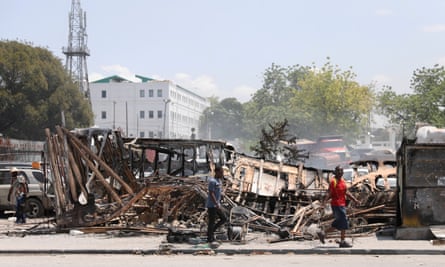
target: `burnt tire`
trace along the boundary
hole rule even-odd
[[[26,214],[27,218],[33,218],[42,217],[44,214],[44,209],[43,205],[40,200],[39,200],[35,198],[28,198],[26,201]]]

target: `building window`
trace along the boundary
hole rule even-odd
[[[141,89],[140,92],[140,96],[141,98],[145,97],[145,90]]]
[[[155,90],[151,89],[147,92],[149,92],[149,97],[154,97],[154,91]]]
[[[102,111],[101,113],[101,117],[102,119],[106,119],[107,118],[107,114],[106,111]]]
[[[158,110],[157,115],[158,118],[162,118],[163,117],[162,114],[162,110]]]
[[[163,93],[162,95],[162,89],[158,89],[157,92],[157,97],[162,97]]]
[[[159,131],[158,134],[159,137],[162,137],[163,136],[163,132],[161,131]]]
[[[154,117],[154,111],[150,110],[149,112],[148,110],[148,117],[151,119],[155,118]]]
[[[143,138],[145,137],[145,132],[143,131],[141,131],[139,135],[142,139]]]
[[[140,111],[140,117],[139,115],[140,119],[144,119],[145,117],[145,111]]]
[[[102,90],[101,92],[101,96],[102,98],[106,98],[107,96],[107,91],[106,90]]]
[[[154,137],[154,132],[153,131],[149,131],[149,137],[152,138]]]

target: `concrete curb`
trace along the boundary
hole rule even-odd
[[[213,255],[217,254],[234,255],[264,255],[279,254],[312,255],[445,255],[445,250],[431,250],[409,249],[334,249],[328,248],[330,249],[275,249],[271,250],[265,249],[170,249],[166,250],[148,249],[71,249],[25,250],[0,250],[0,255],[15,254],[43,254],[47,255],[74,254],[102,254],[100,255],[113,254],[140,255],[179,255],[183,254],[202,255]]]

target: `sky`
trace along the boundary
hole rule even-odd
[[[226,0],[222,1],[210,0],[81,0],[81,8],[86,12],[89,55],[87,61],[89,80],[93,81],[116,74],[134,81],[135,74],[156,79],[169,80],[205,97],[216,96],[221,100],[228,97],[235,97],[242,103],[249,101],[253,93],[262,87],[264,71],[274,64],[284,67],[297,65],[322,67],[328,61],[345,71],[351,68],[356,75],[355,80],[362,85],[373,85],[377,91],[385,85],[390,86],[397,94],[410,93],[410,80],[414,71],[423,67],[431,68],[436,64],[445,65],[445,1],[441,0],[384,0],[334,0]],[[0,22],[0,39],[29,42],[36,46],[45,47],[65,63],[62,47],[68,46],[69,23],[68,16],[71,9],[71,0],[0,0],[1,11]]]

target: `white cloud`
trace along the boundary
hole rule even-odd
[[[93,72],[94,73],[90,73],[89,76],[89,82],[93,82],[101,79],[104,78],[104,75],[103,75],[99,73]]]
[[[136,78],[134,73],[132,72],[127,68],[117,64],[115,65],[101,66],[101,71],[102,69],[103,73],[94,73],[90,74],[89,80],[92,81],[98,80],[107,77],[115,75],[117,75],[131,81],[136,82],[140,81],[140,80]]]
[[[376,76],[375,74],[372,80],[375,82],[377,86],[388,85],[393,80],[390,77],[383,74],[377,74]]]
[[[160,75],[156,74],[155,74],[148,75],[149,78],[160,81],[167,80],[166,78]],[[139,75],[146,76],[142,74],[141,74]],[[140,82],[139,80],[138,82]]]
[[[257,88],[245,85],[243,85],[236,87],[233,91],[233,92],[232,96],[227,96],[230,97],[234,97],[236,98],[242,103],[249,101],[254,93],[257,91]]]
[[[192,77],[191,75],[184,73],[177,73],[174,78],[173,81],[177,84],[185,88],[194,92],[195,93],[204,97],[219,96],[219,90],[212,77],[203,75],[196,77]]]
[[[389,76],[384,74],[377,74],[373,76],[372,82],[374,86],[374,88],[378,90],[382,89],[383,86],[390,86],[395,93],[400,94],[407,94],[411,93],[410,85],[409,81],[406,80],[406,78],[397,76],[398,75],[393,75]]]
[[[428,25],[422,28],[422,31],[427,32],[433,33],[440,32],[445,32],[445,24],[434,24],[432,25]]]
[[[197,77],[193,77],[188,74],[184,73],[179,73],[175,75],[175,80],[174,82],[202,96],[207,97],[216,96],[220,100],[231,97],[235,97],[239,101],[243,103],[248,101],[251,99],[251,95],[257,90],[251,86],[243,85],[237,86],[234,88],[226,88],[222,89],[219,87],[211,76],[203,75]]]
[[[156,74],[148,75],[148,77],[158,80],[169,80],[195,93],[204,97],[209,97],[216,96],[220,100],[230,97],[235,97],[241,102],[245,102],[250,100],[251,96],[256,90],[255,88],[245,85],[241,85],[231,89],[221,89],[216,83],[213,77],[206,75],[202,75],[194,77],[186,73],[176,73],[173,79],[169,79]],[[111,65],[107,66],[102,66],[101,69],[102,73],[91,73],[89,79],[91,82],[111,76],[116,75],[135,82],[140,82],[140,80],[136,78],[134,73],[129,69],[120,65]]]
[[[445,66],[445,57],[443,57],[437,60],[439,61],[437,63],[440,65]]]
[[[393,14],[392,10],[386,9],[377,9],[379,10],[375,10],[377,11],[375,12],[377,16],[389,16]]]

